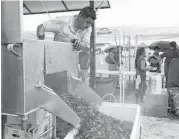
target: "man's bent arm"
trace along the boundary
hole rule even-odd
[[[55,33],[58,32],[60,25],[60,21],[61,23],[60,18],[56,18],[52,20],[49,20],[45,22],[44,23],[39,25],[37,28],[37,36],[39,37],[40,36],[44,36],[45,34],[45,32],[51,32]]]

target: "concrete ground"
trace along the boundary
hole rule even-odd
[[[142,116],[141,118],[142,134],[141,139],[179,139],[179,119],[172,118],[170,117],[162,118],[150,117]]]

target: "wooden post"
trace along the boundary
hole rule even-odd
[[[90,77],[89,84],[92,89],[95,90],[96,86],[96,55],[95,51],[96,45],[96,34],[95,25],[95,21],[94,24],[92,26],[92,31],[90,39],[90,59],[91,57],[90,62]],[[90,2],[90,6],[94,8],[95,10],[94,1],[95,0],[91,0]]]

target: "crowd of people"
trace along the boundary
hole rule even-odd
[[[145,52],[145,48],[142,47],[137,49],[135,62],[136,76],[137,78],[139,75],[141,81],[139,85],[137,96],[137,97],[140,102],[144,102],[143,101],[147,86],[146,81],[146,72],[148,71],[152,72],[156,72],[160,73],[161,71],[161,62],[163,58],[165,58],[164,67],[164,72],[166,81],[165,86],[167,89],[169,97],[169,107],[172,107],[173,110],[176,115],[179,116],[179,110],[177,110],[176,105],[177,102],[179,104],[178,100],[176,100],[176,97],[179,98],[179,93],[173,92],[171,88],[175,88],[175,87],[179,88],[179,71],[176,71],[176,68],[172,69],[171,66],[174,66],[170,64],[172,63],[172,62],[179,59],[179,54],[177,49],[177,45],[175,41],[171,41],[173,42],[170,42],[170,46],[169,49],[165,52],[163,54],[159,55],[160,49],[157,45],[156,48],[155,46],[153,55],[148,58],[144,57],[146,56]],[[175,69],[176,72],[171,74],[169,74],[170,70],[174,70]],[[151,63],[148,66],[147,62]],[[174,77],[170,77],[169,77],[169,75]],[[170,81],[172,80],[174,80],[174,82]],[[171,82],[173,83],[171,86]],[[175,97],[175,101],[174,99]]]
[[[174,103],[178,103],[179,105],[179,102],[174,102],[174,99],[178,98],[179,100],[179,93],[175,93],[178,91],[173,91],[173,88],[177,87],[178,89],[179,87],[179,50],[177,49],[177,45],[175,41],[173,41],[169,43],[169,47],[161,55],[160,52],[162,51],[160,47],[156,45],[153,49],[153,54],[148,56],[147,57],[146,51],[146,47],[141,47],[137,49],[136,54],[135,61],[136,79],[139,78],[140,82],[136,93],[137,103],[142,103],[144,102],[144,98],[147,88],[146,78],[146,74],[148,71],[151,72],[161,73],[161,65],[164,58],[165,58],[164,62],[164,66],[165,84],[165,89],[166,87],[169,95],[169,107],[171,107],[175,110],[174,114],[177,111]],[[105,59],[105,62],[108,63],[108,70],[113,71],[117,71],[121,65],[122,63],[120,59],[119,61],[119,46],[115,48],[111,49]],[[119,78],[116,76],[112,77],[115,78]],[[179,115],[179,109],[178,111],[178,117]],[[178,64],[176,63],[178,60]]]

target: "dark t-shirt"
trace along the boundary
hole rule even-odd
[[[105,61],[109,64],[114,64],[118,63],[119,64],[120,63],[119,56],[119,52],[115,50],[112,51],[106,56]],[[116,62],[112,61],[113,58]]]
[[[161,59],[162,58],[166,57],[165,62],[166,69],[167,68],[169,68],[170,63],[172,59],[177,57],[177,51],[173,50],[169,50],[167,51],[161,55]]]
[[[155,53],[153,55],[149,57],[148,61],[150,62],[150,66],[152,67],[156,67],[158,69],[154,70],[150,70],[150,72],[159,72],[160,73],[161,72],[160,68],[160,64],[157,58],[158,56],[159,58],[159,54]]]
[[[144,63],[145,61],[145,67],[147,65],[145,59],[143,57],[139,57],[137,61],[136,73],[139,75],[146,76],[146,70],[142,70],[141,67],[142,60]]]
[[[179,87],[179,58],[174,58],[171,62],[170,64],[168,78],[168,87]]]

